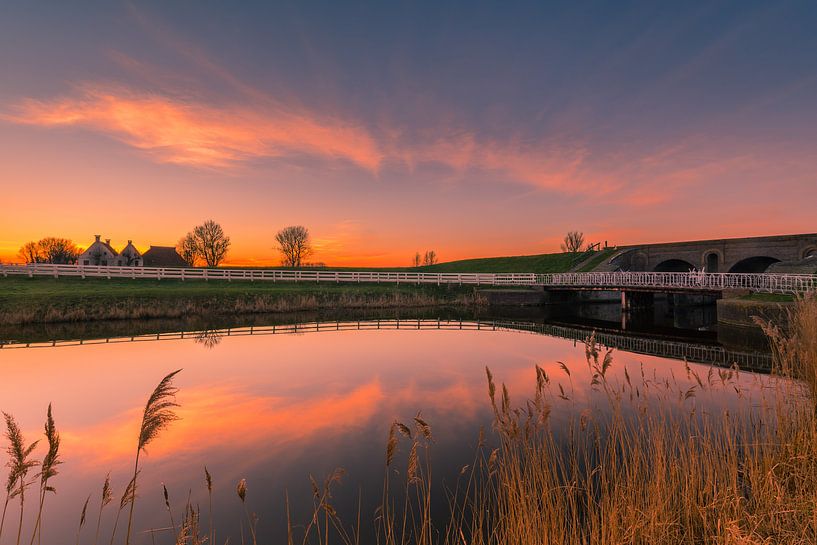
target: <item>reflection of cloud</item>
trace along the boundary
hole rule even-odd
[[[177,412],[180,418],[150,446],[150,456],[156,458],[180,455],[187,452],[200,452],[220,446],[228,446],[232,452],[240,452],[243,447],[261,441],[281,444],[301,439],[329,429],[335,432],[363,425],[376,413],[376,407],[383,397],[380,383],[374,381],[355,388],[347,393],[329,395],[319,393],[312,397],[300,396],[296,399],[277,397],[259,396],[223,387],[197,387],[185,389],[178,397],[182,405]],[[63,437],[72,458],[91,466],[108,462],[123,463],[132,456],[140,417],[140,408],[136,408],[87,429],[64,431]]]

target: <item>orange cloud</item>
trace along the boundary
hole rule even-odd
[[[301,106],[287,106],[273,98],[247,94],[247,106],[216,105],[175,95],[136,91],[119,85],[81,85],[74,95],[45,100],[25,99],[0,118],[16,123],[44,127],[78,126],[108,134],[138,149],[148,151],[157,161],[201,167],[224,168],[249,159],[297,156],[301,154],[333,160],[346,160],[376,174],[385,160],[404,164],[413,169],[419,165],[440,164],[454,170],[460,179],[466,178],[475,169],[511,182],[573,194],[608,193],[617,189],[620,185],[608,178],[587,175],[581,171],[588,150],[580,146],[568,146],[552,140],[528,143],[512,138],[506,142],[477,138],[473,132],[445,128],[434,128],[408,140],[395,128],[379,127],[380,141],[361,124],[315,113]]]
[[[17,123],[48,127],[63,126],[82,126],[110,134],[130,145],[150,152],[162,162],[209,167],[223,167],[240,160],[302,153],[326,158],[347,160],[371,171],[378,170],[382,155],[373,139],[360,127],[332,118],[324,118],[306,111],[288,110],[282,107],[246,108],[222,106],[217,107],[165,95],[136,92],[114,86],[83,86],[77,96],[43,101],[26,99],[4,118]]]
[[[553,138],[530,142],[513,137],[506,141],[482,139],[472,132],[452,128],[440,130],[445,136],[425,135],[417,139],[416,143],[390,145],[389,157],[401,161],[413,169],[422,164],[433,163],[444,165],[454,170],[461,176],[466,176],[469,169],[477,169],[506,177],[510,180],[540,189],[547,189],[572,194],[607,194],[620,188],[622,184],[609,176],[589,175],[582,170],[590,151],[582,144],[570,144]],[[399,139],[401,131],[389,131],[393,139]]]

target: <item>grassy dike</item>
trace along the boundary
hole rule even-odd
[[[0,325],[153,318],[178,318],[190,316],[211,316],[262,313],[295,312],[341,309],[410,308],[440,306],[475,306],[484,304],[484,298],[471,286],[436,286],[357,284],[245,282],[111,279],[43,278],[8,277],[0,279]]]

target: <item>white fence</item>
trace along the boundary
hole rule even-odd
[[[538,274],[532,273],[435,273],[328,270],[262,269],[121,267],[41,264],[24,265],[0,265],[0,272],[4,276],[14,275],[64,277],[130,278],[192,280],[264,281],[270,282],[436,284],[507,286],[541,286],[550,288],[603,289],[619,290],[628,289],[662,291],[720,291],[728,289],[745,289],[756,292],[775,293],[801,293],[817,289],[817,275],[709,273],[689,272],[601,272]]]
[[[130,278],[192,280],[216,280],[239,281],[362,283],[454,284],[532,286],[536,284],[536,275],[532,273],[431,273],[329,270],[265,269],[195,268],[175,268],[34,264],[26,265],[0,265],[0,272],[3,276],[14,275],[65,277]]]

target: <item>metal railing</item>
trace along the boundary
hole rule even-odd
[[[633,289],[687,291],[710,291],[714,292],[733,289],[769,293],[800,293],[817,290],[817,275],[793,274],[737,273],[669,272],[588,272],[586,273],[561,273],[537,275],[537,284],[549,287],[570,287],[586,289]]]
[[[234,337],[350,331],[399,330],[431,330],[506,331],[535,334],[583,342],[593,334],[596,342],[604,346],[629,352],[701,363],[714,364],[727,367],[737,363],[740,369],[769,371],[772,362],[770,354],[730,351],[716,345],[637,336],[612,332],[594,331],[590,329],[523,321],[501,320],[490,321],[425,319],[388,319],[384,320],[332,321],[172,332],[79,340],[59,340],[40,342],[10,341],[0,341],[0,349],[62,347],[190,339],[214,346],[223,338]]]
[[[39,264],[17,265],[1,264],[0,272],[4,276],[15,275],[34,276],[151,279],[248,281],[334,283],[453,284],[462,285],[519,286],[541,286],[547,288],[604,289],[618,290],[627,289],[708,292],[715,292],[732,289],[743,289],[756,292],[789,294],[817,290],[817,275],[678,272],[598,272],[541,274],[529,273],[455,273],[324,270],[202,268],[176,268]]]

